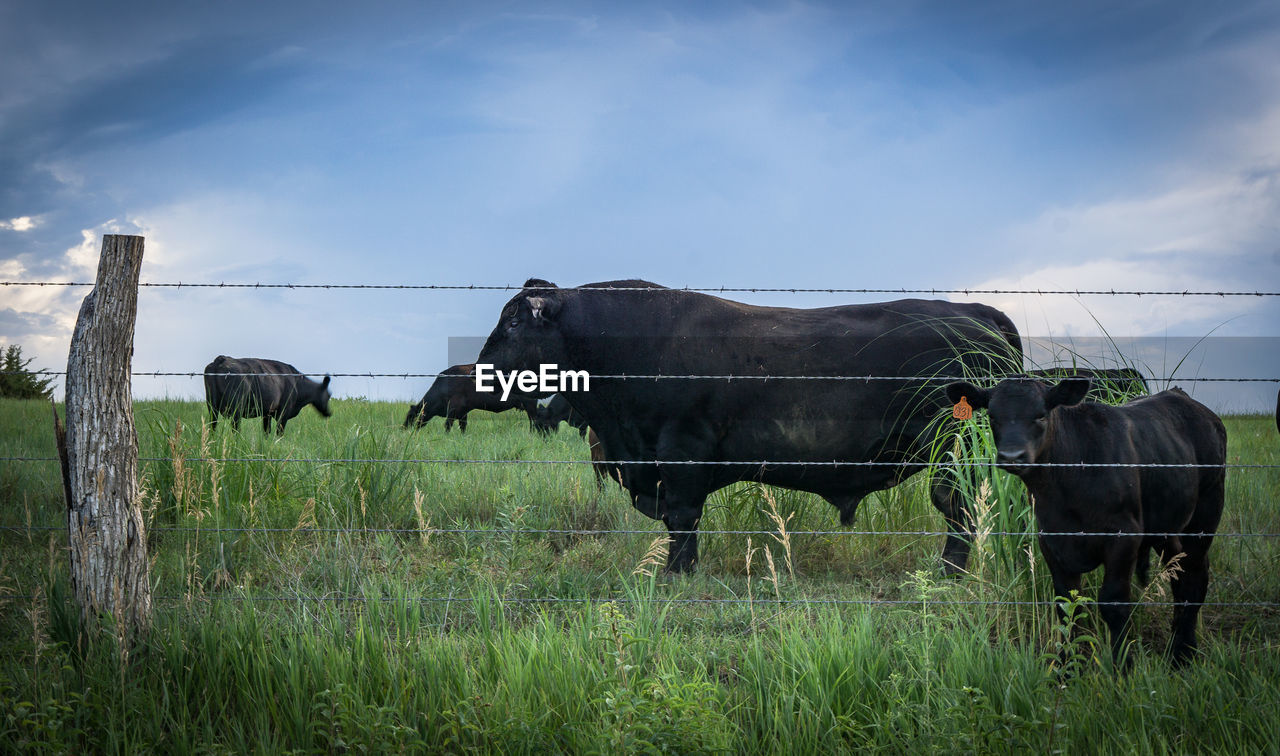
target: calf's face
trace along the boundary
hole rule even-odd
[[[1050,414],[1056,407],[1073,405],[1081,401],[1087,392],[1090,384],[1088,379],[1068,378],[1053,386],[1029,379],[1004,380],[992,389],[982,389],[965,382],[951,383],[946,388],[947,395],[954,405],[964,397],[974,409],[987,408],[996,450],[996,461],[998,466],[1016,475],[1022,476],[1030,469],[1026,466],[1037,462],[1043,450]]]

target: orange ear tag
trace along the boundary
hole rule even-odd
[[[967,401],[967,397],[962,396],[958,402],[953,407],[952,415],[954,419],[964,420],[971,419],[973,410]]]

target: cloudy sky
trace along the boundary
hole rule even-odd
[[[137,233],[147,237],[143,281],[515,285],[536,275],[564,285],[635,276],[672,286],[1280,290],[1280,7],[1273,3],[498,3],[372,2],[66,3],[0,2],[0,281],[91,280],[103,233]],[[216,354],[276,357],[309,372],[432,372],[446,367],[448,337],[487,334],[509,292],[351,291],[273,292],[143,289],[134,369],[197,372]],[[1280,337],[1280,298],[1069,297],[986,295],[1030,336]],[[87,289],[0,287],[0,343],[19,343],[40,367],[62,370],[77,306]],[[334,385],[335,394],[407,399],[425,389],[424,379],[347,379]],[[760,303],[811,307],[883,296],[804,294],[739,296]],[[198,379],[137,382],[140,395],[199,396]]]

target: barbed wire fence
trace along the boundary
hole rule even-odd
[[[623,286],[573,287],[578,290],[637,292],[876,294],[1086,296],[1213,297],[1279,297],[1280,291],[1214,291],[1192,290],[912,288],[695,287]],[[695,531],[666,531],[635,529],[517,528],[340,528],[182,527],[160,526],[149,529],[154,533],[259,534],[308,534],[542,536],[645,536],[690,532],[707,535],[777,537],[778,530],[702,529]],[[163,289],[503,291],[520,291],[526,287],[507,285],[170,282],[140,282],[139,287]],[[259,457],[183,457],[184,462],[211,464],[235,463],[435,465],[592,465],[592,460],[361,458]],[[973,376],[795,375],[744,375],[593,374],[592,379],[664,381],[681,380],[770,381],[886,381],[941,382],[972,380]],[[803,466],[808,467],[992,467],[988,461],[954,462],[742,460],[631,460],[605,460],[615,465],[737,465],[755,467]],[[420,604],[447,604],[474,600],[465,596],[424,596],[404,598],[339,595],[259,595],[241,594],[202,594],[201,600],[351,604],[408,600]],[[673,604],[706,605],[768,604],[818,606],[918,606],[917,599],[845,599],[763,596],[752,598],[663,598]],[[1275,470],[1280,464],[1230,463],[1223,465],[1092,463],[1033,463],[1019,467],[1106,468],[1225,468],[1243,470]],[[787,536],[812,537],[896,536],[925,538],[950,535],[946,530],[787,530]],[[632,601],[626,597],[523,597],[503,597],[502,602],[523,605],[553,605]],[[349,371],[326,374],[335,377],[370,378],[459,378],[451,373]],[[1153,382],[1280,383],[1280,377],[1171,377],[1147,378]],[[995,530],[984,535],[1002,537],[1070,537],[1117,536],[1112,533]],[[931,603],[947,605],[1051,606],[1053,601],[938,599]],[[0,281],[0,287],[88,287],[92,282],[55,281]],[[1280,601],[1206,602],[1201,606],[1264,609],[1280,608]],[[0,523],[0,533],[55,532],[63,527]],[[1217,532],[1215,538],[1276,540],[1280,532]],[[132,377],[204,377],[204,371],[134,371]],[[3,463],[51,463],[59,458],[15,455],[0,458]],[[1142,600],[1125,602],[1090,602],[1097,605],[1166,606],[1172,602]],[[1164,538],[1204,535],[1199,533],[1157,532],[1122,535]],[[190,601],[190,596],[154,596],[160,602]],[[294,373],[238,373],[237,375],[261,377],[295,375]],[[66,371],[24,371],[40,376],[66,376]],[[160,463],[172,461],[162,457],[140,457],[139,462]],[[1026,377],[1019,374],[986,376],[991,380]],[[6,596],[10,599],[34,598],[21,594]]]

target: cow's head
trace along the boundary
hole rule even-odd
[[[563,303],[563,292],[554,284],[541,279],[529,279],[520,293],[507,302],[501,312],[499,322],[488,338],[477,360],[481,364],[492,364],[498,370],[537,370],[540,363],[564,363],[564,344],[558,325]]]
[[[408,428],[416,421],[420,421],[425,401],[421,401],[412,405],[411,405],[403,423],[403,428]]]
[[[1027,465],[1037,461],[1044,446],[1046,429],[1049,425],[1051,413],[1058,407],[1077,404],[1085,397],[1091,382],[1086,378],[1067,378],[1053,386],[1038,381],[1022,378],[1005,380],[991,389],[983,389],[966,382],[951,383],[946,388],[946,394],[953,404],[958,403],[963,396],[974,409],[987,408],[996,449],[998,466],[1020,476],[1028,471]]]
[[[329,407],[329,401],[331,397],[329,387],[331,378],[327,374],[317,388],[316,395],[311,404],[325,417],[330,417],[332,413]]]

